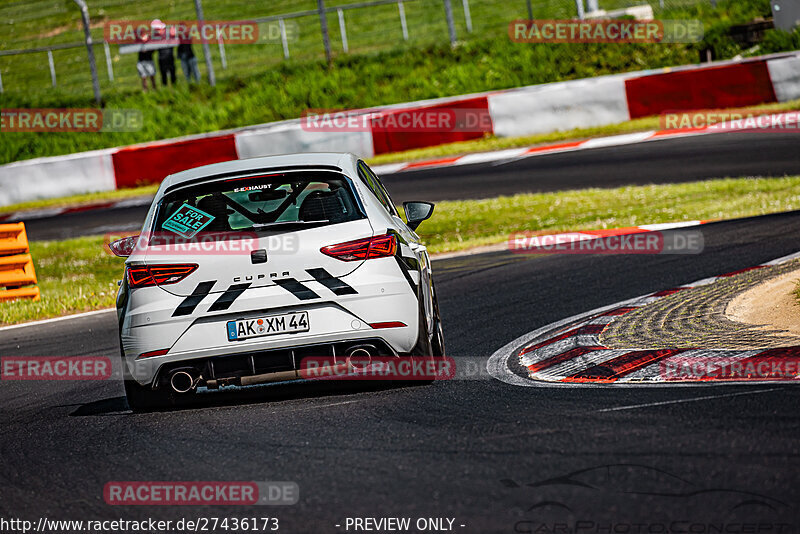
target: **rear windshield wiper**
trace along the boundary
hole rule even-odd
[[[303,227],[330,223],[330,220],[317,220],[315,221],[280,221],[262,224],[255,224],[252,226],[252,230],[276,229],[296,227]]]

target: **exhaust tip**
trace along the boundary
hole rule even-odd
[[[347,362],[348,366],[361,370],[366,369],[371,363],[371,359],[372,355],[378,353],[373,345],[360,345],[350,348],[347,352]]]
[[[196,386],[197,382],[193,376],[188,371],[182,370],[178,370],[171,375],[170,384],[174,392],[181,394],[191,392]]]

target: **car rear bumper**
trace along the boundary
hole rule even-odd
[[[159,388],[169,387],[170,377],[177,370],[189,371],[197,379],[198,385],[213,389],[230,385],[244,386],[262,382],[277,381],[303,378],[303,370],[315,370],[321,365],[346,364],[348,354],[354,348],[369,347],[374,356],[399,356],[382,338],[360,338],[278,348],[269,350],[214,356],[194,356],[190,358],[146,362],[139,360],[128,366],[129,376],[141,384]]]
[[[409,353],[418,339],[419,303],[407,281],[390,268],[393,258],[368,263],[351,276],[345,277],[356,293],[348,295],[323,297],[328,289],[315,281],[302,282],[321,298],[302,301],[282,288],[274,285],[246,290],[228,310],[214,312],[209,309],[217,298],[203,299],[190,316],[175,316],[174,311],[185,299],[156,288],[146,288],[131,292],[120,334],[124,357],[130,376],[142,385],[153,384],[162,369],[173,369],[180,366],[200,366],[209,359],[232,358],[269,353],[300,347],[323,346],[372,339],[386,345],[386,355]],[[309,314],[309,331],[279,334],[236,341],[228,341],[227,322],[304,311]],[[329,351],[317,356],[330,356]]]

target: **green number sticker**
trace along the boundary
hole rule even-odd
[[[162,224],[162,228],[169,230],[186,238],[191,238],[211,222],[216,217],[214,217],[202,211],[185,203]]]

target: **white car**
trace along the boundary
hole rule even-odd
[[[444,342],[428,252],[414,229],[433,212],[433,203],[404,202],[407,223],[401,219],[384,186],[367,165],[353,154],[313,153],[247,159],[199,167],[168,176],[159,187],[140,234],[111,243],[113,253],[127,258],[117,300],[125,389],[132,410],[145,410],[174,404],[200,387],[215,388],[297,379],[303,358],[325,356],[346,364],[356,358],[420,356],[444,356]]]

